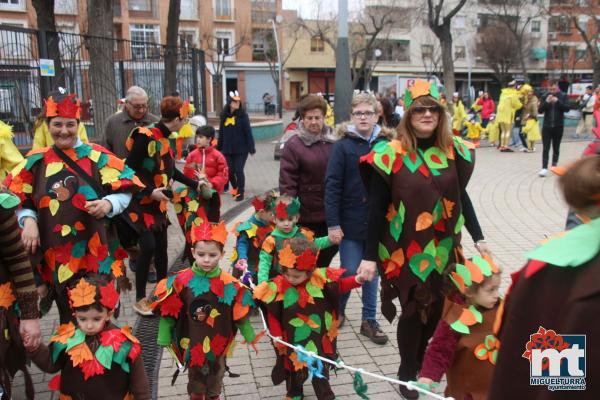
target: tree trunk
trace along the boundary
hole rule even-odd
[[[104,128],[107,118],[115,112],[115,103],[117,98],[113,46],[113,0],[88,0],[87,8],[88,28],[85,43],[89,53],[90,63],[90,83],[93,105],[93,115],[96,138],[104,143]]]
[[[168,22],[167,29],[167,42],[164,57],[164,96],[173,95],[176,91],[176,83],[177,52],[178,48],[177,47],[180,10],[180,0],[170,0],[169,3]]]
[[[46,32],[46,37],[47,57],[54,60],[55,76],[51,80],[52,84],[51,85],[52,89],[65,86],[64,72],[62,67],[60,50],[59,45],[59,36],[56,32],[56,27],[54,9],[54,0],[32,0],[32,3],[35,9],[38,29]]]
[[[451,99],[456,89],[454,66],[452,51],[452,36],[450,30],[450,24],[448,23],[440,26],[438,32],[434,31],[440,42],[442,56],[443,74],[445,90],[447,99]],[[450,100],[447,104],[451,105]]]
[[[598,57],[593,58],[593,86],[597,88],[600,84],[600,55],[596,56]]]

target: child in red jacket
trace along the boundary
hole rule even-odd
[[[187,157],[183,172],[187,176],[193,179],[198,179],[206,181],[209,187],[215,190],[219,194],[223,192],[224,187],[228,180],[228,170],[225,158],[215,147],[210,145],[215,136],[215,130],[212,126],[206,125],[198,128],[196,132],[196,147]]]

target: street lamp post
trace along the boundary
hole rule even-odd
[[[338,0],[338,33],[337,44],[335,52],[336,56],[335,88],[334,109],[334,118],[337,123],[348,120],[350,113],[350,107],[352,99],[352,91],[349,53],[348,34],[348,0]]]
[[[270,19],[272,26],[274,35],[277,54],[278,70],[278,82],[277,101],[278,113],[280,120],[282,117],[282,108],[283,86],[282,78],[283,76],[282,71],[282,67],[280,51],[279,43],[276,26],[276,19],[278,24],[282,17],[278,15],[275,19]]]

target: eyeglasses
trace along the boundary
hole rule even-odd
[[[434,106],[416,106],[412,107],[411,111],[415,114],[424,114],[428,111],[433,114],[434,113],[439,113],[441,110],[441,106],[437,105],[432,105]]]
[[[376,114],[373,112],[352,112],[351,114],[352,116],[360,119],[365,118],[370,118],[374,116]]]
[[[143,110],[148,108],[148,105],[146,104],[138,104],[126,103],[134,109],[137,110]]]

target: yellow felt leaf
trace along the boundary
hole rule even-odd
[[[210,313],[210,318],[215,318],[220,315],[221,315],[218,310],[213,308]]]
[[[32,193],[33,189],[31,185],[26,183],[23,183],[22,187],[22,191],[25,193]]]
[[[105,166],[104,168],[100,169],[100,172],[102,180],[102,184],[110,183],[117,180],[121,172],[118,170],[114,168]]]
[[[18,165],[13,168],[11,172],[12,176],[16,176],[19,175],[19,174],[25,166],[27,162],[27,159],[23,159]]]
[[[156,152],[156,143],[155,141],[151,141],[148,145],[148,154],[151,158]]]
[[[174,209],[177,214],[181,213],[183,211],[183,207],[182,204],[178,203],[175,203],[174,205]]]
[[[73,271],[65,264],[61,264],[58,270],[58,279],[59,283],[61,283],[67,280],[71,277],[73,276]]]
[[[10,282],[7,282],[1,285],[0,286],[0,307],[9,308],[13,303],[16,299],[16,297],[14,296]]]
[[[418,216],[415,227],[416,231],[420,231],[424,230],[428,228],[432,225],[433,219],[432,214],[428,212],[423,212]]]
[[[57,212],[59,207],[59,203],[57,199],[51,199],[49,203],[49,209],[51,213],[52,216],[55,216]]]
[[[57,173],[63,169],[63,163],[61,162],[52,162],[47,164],[45,176],[48,177],[53,175]]]
[[[199,204],[196,200],[193,200],[188,203],[188,210],[191,212],[195,212],[198,210]]]
[[[210,338],[207,336],[206,336],[203,342],[203,351],[204,353],[208,353],[211,349],[210,348]]]
[[[71,233],[71,227],[68,225],[62,225],[61,232],[61,234],[63,237],[69,235],[67,234]]]
[[[180,345],[182,349],[187,349],[189,347],[190,339],[186,337],[185,337],[180,340]]]
[[[97,162],[98,162],[99,158],[101,154],[99,151],[95,150],[91,150],[89,157],[92,161]]]
[[[247,230],[246,230],[248,237],[252,238],[252,237],[256,236],[256,233],[258,228],[256,224],[252,224],[251,228],[250,228]]]

